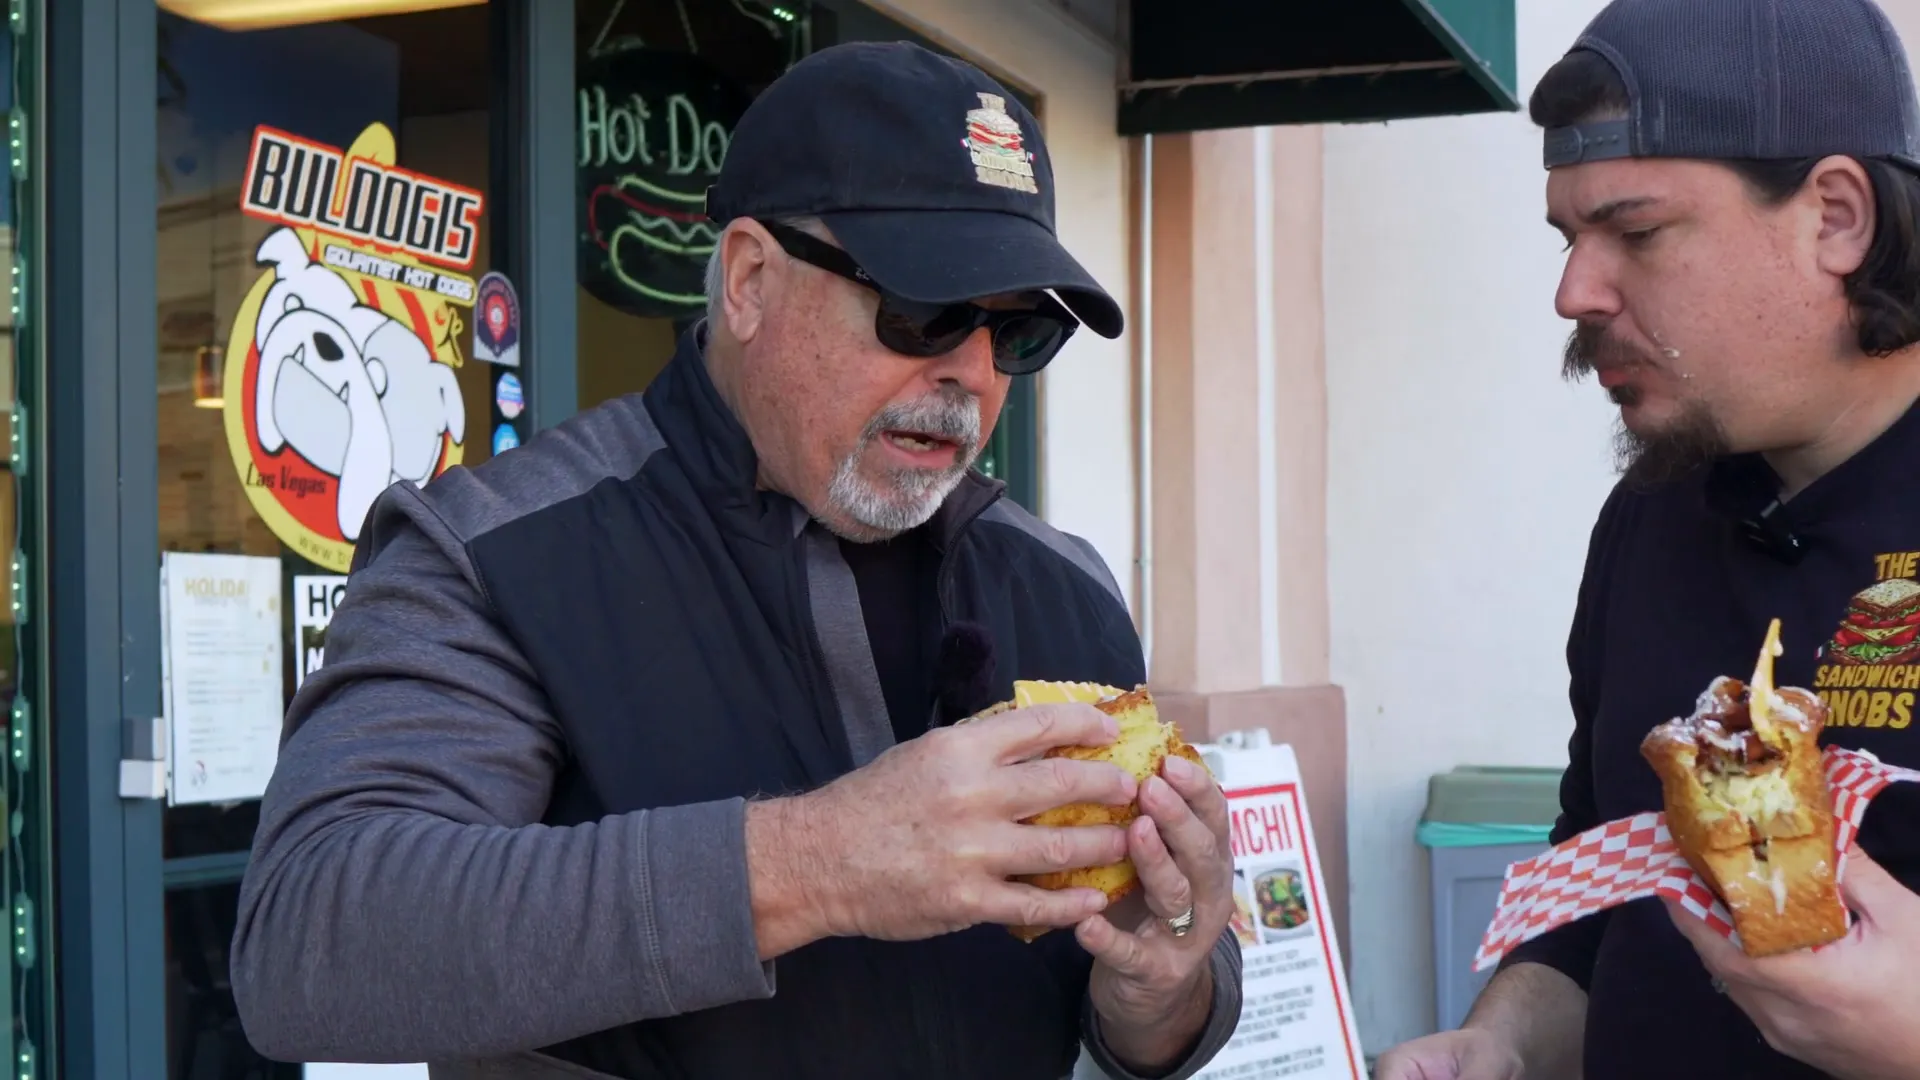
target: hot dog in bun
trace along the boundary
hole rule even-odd
[[[1835,827],[1819,738],[1826,718],[1825,704],[1807,690],[1773,686],[1773,659],[1780,653],[1779,621],[1774,619],[1751,682],[1718,677],[1701,696],[1692,715],[1656,727],[1642,742],[1641,752],[1661,778],[1668,827],[1681,853],[1729,909],[1745,953],[1758,957],[1813,947],[1846,935],[1848,918],[1837,888],[1834,853]]]

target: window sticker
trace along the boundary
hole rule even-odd
[[[384,124],[374,123],[345,151],[268,127],[257,128],[241,193],[242,213],[273,224],[254,251],[261,274],[241,302],[226,355],[224,418],[230,450],[248,498],[278,538],[319,567],[344,574],[368,511],[381,491],[402,480],[422,486],[462,459],[466,412],[456,374],[477,288],[464,271],[473,265],[483,197],[467,188],[396,167],[395,137]]]

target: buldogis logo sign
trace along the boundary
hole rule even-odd
[[[375,498],[395,481],[422,485],[461,460],[466,413],[455,371],[463,362],[459,346],[476,290],[466,272],[475,261],[482,196],[471,189],[399,169],[392,131],[376,122],[345,151],[264,126],[256,130],[241,194],[241,212],[274,225],[255,250],[262,273],[241,302],[227,352],[225,426],[234,462],[250,501],[278,538],[313,563],[339,573],[347,571],[362,524]]]

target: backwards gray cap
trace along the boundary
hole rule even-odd
[[[1784,159],[1842,154],[1862,158],[1888,158],[1920,171],[1920,112],[1904,48],[1886,16],[1871,0],[1614,0],[1589,25],[1570,51],[1591,50],[1611,64],[1624,81],[1630,101],[1628,118],[1547,130],[1543,160],[1547,168],[1625,157],[1720,159]]]

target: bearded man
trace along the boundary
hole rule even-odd
[[[1830,712],[1822,741],[1920,767],[1920,729],[1913,726],[1920,676],[1920,162],[1920,112],[1905,50],[1884,13],[1869,0],[1615,0],[1537,84],[1529,111],[1544,131],[1547,219],[1568,245],[1556,308],[1577,326],[1564,358],[1568,375],[1594,375],[1620,410],[1624,474],[1594,527],[1567,648],[1574,727],[1553,843],[1613,820],[1663,808],[1660,781],[1638,749],[1652,727],[1687,713],[1714,677],[1748,672],[1771,619],[1784,621],[1778,681],[1818,691]],[[1849,936],[1825,948],[1753,959],[1685,910],[1648,898],[1581,919],[1527,942],[1506,956],[1460,1029],[1412,1041],[1382,1056],[1378,1080],[1719,1080],[1892,1080],[1920,1074],[1920,784],[1894,784],[1873,802],[1844,867],[1843,898],[1858,918]]]

